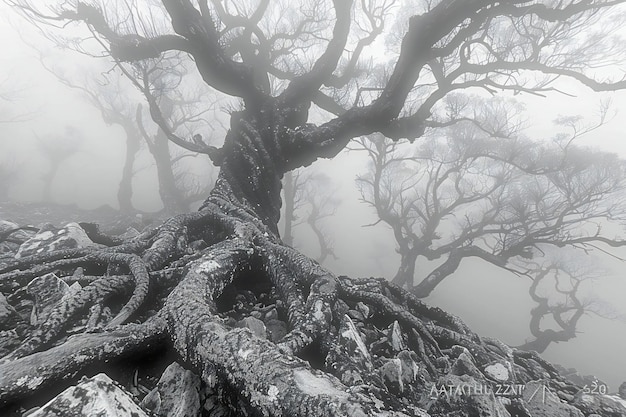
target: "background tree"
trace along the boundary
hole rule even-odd
[[[53,202],[54,200],[52,189],[53,184],[59,170],[67,160],[80,151],[81,143],[81,139],[78,132],[75,127],[67,125],[61,135],[54,137],[47,137],[44,139],[37,137],[38,141],[38,148],[48,160],[50,164],[49,170],[43,177],[44,182],[43,195],[44,201]]]
[[[334,157],[353,138],[378,132],[394,139],[421,137],[436,105],[451,91],[473,87],[495,90],[548,92],[557,76],[568,76],[599,91],[624,88],[625,82],[596,81],[588,68],[620,59],[622,43],[585,35],[589,25],[600,22],[602,31],[612,29],[601,17],[618,12],[619,1],[583,1],[538,3],[525,1],[449,0],[408,4],[393,26],[402,41],[389,48],[386,76],[375,78],[360,70],[359,61],[386,26],[390,3],[341,1],[303,2],[295,6],[277,2],[242,3],[209,1],[166,0],[141,7],[124,2],[125,13],[109,14],[107,4],[66,3],[43,11],[33,4],[17,3],[32,21],[43,23],[83,22],[118,61],[138,61],[176,49],[190,55],[204,81],[214,89],[241,101],[232,115],[222,148],[204,148],[220,172],[215,186],[198,212],[177,216],[135,238],[104,249],[80,248],[17,260],[0,269],[0,290],[10,292],[25,285],[32,276],[58,268],[71,277],[79,265],[87,268],[88,282],[72,299],[62,303],[7,356],[0,368],[1,402],[29,394],[93,363],[169,342],[178,355],[211,389],[224,390],[224,402],[255,415],[426,415],[425,408],[439,415],[460,410],[425,400],[422,381],[443,382],[454,354],[452,345],[465,345],[478,370],[512,355],[517,382],[539,379],[546,373],[559,380],[551,366],[535,356],[484,341],[451,315],[419,302],[407,292],[383,280],[338,277],[280,241],[278,227],[282,175],[322,157]],[[232,292],[244,297],[251,292],[278,308],[289,332],[274,342],[255,336],[250,330],[230,326],[225,318],[241,297],[227,297]],[[113,294],[126,294],[128,301],[98,335],[78,334],[59,346],[50,346],[93,305],[103,303]],[[397,329],[408,350],[382,349],[375,359],[370,354],[380,330],[389,324]],[[383,369],[392,368],[399,377],[402,357],[409,366],[406,385],[380,381]],[[356,322],[371,338],[363,340],[348,313],[357,307],[364,311]],[[524,404],[510,402],[510,412],[523,413]],[[163,121],[151,103],[151,116],[162,128]],[[101,264],[109,264],[116,275],[107,275]],[[137,323],[115,328],[132,317]],[[154,299],[153,309],[138,310]],[[167,30],[150,22],[167,22]],[[317,114],[314,104],[327,112]]]
[[[9,192],[11,188],[16,182],[19,175],[19,169],[17,165],[14,160],[10,159],[5,159],[0,162],[0,201],[9,201]]]
[[[323,174],[309,171],[298,170],[298,171],[286,173],[283,180],[285,210],[282,217],[283,227],[282,241],[287,245],[294,246],[293,228],[306,223],[314,234],[319,247],[319,256],[315,259],[322,264],[329,256],[338,259],[334,252],[332,240],[324,225],[324,219],[334,215],[340,202],[338,195],[338,188],[329,177]]]
[[[84,81],[81,85],[70,80],[68,76],[61,74],[46,66],[49,71],[62,83],[72,88],[80,90],[92,105],[100,111],[103,119],[107,124],[120,126],[124,131],[126,137],[125,144],[125,159],[117,195],[118,203],[121,211],[125,213],[131,213],[135,211],[132,201],[133,193],[132,181],[135,174],[135,161],[140,150],[142,137],[135,119],[135,111],[132,107],[133,103],[125,93],[119,79],[112,82],[104,83]]]
[[[200,133],[195,133],[194,129],[201,123],[205,126],[209,123],[201,116],[211,108],[212,103],[203,102],[201,97],[207,93],[196,86],[194,92],[185,94],[181,86],[187,71],[185,63],[177,54],[166,58],[145,60],[132,65],[132,72],[125,70],[128,75],[147,101],[150,113],[158,121],[156,132],[150,135],[147,131],[141,109],[136,110],[137,123],[149,150],[156,163],[159,192],[166,213],[175,214],[189,211],[191,203],[202,200],[211,187],[201,187],[184,182],[188,177],[176,171],[175,165],[186,157],[198,155],[197,148],[206,148],[208,145]],[[185,129],[188,140],[179,139],[175,143],[184,148],[182,153],[180,151],[173,155],[169,143],[179,137],[174,133]],[[195,153],[184,152],[185,148]]]
[[[595,262],[574,249],[566,255],[557,253],[550,253],[542,260],[532,261],[533,266],[527,265],[528,275],[532,280],[529,290],[530,297],[536,305],[530,312],[529,328],[533,339],[527,341],[517,348],[525,350],[532,350],[542,353],[553,343],[566,342],[577,336],[579,320],[587,314],[594,314],[612,320],[626,320],[614,308],[596,297],[584,295],[584,291],[581,287],[593,280],[599,279],[607,273],[597,266]]]
[[[626,211],[624,204],[624,162],[613,155],[576,147],[571,142],[585,130],[579,127],[572,135],[558,136],[551,146],[532,142],[519,136],[514,137],[520,126],[518,121],[510,122],[515,109],[501,101],[472,103],[472,115],[460,117],[458,96],[450,104],[448,113],[456,123],[411,152],[397,143],[382,137],[360,139],[358,149],[367,151],[370,161],[369,173],[358,178],[363,201],[375,208],[378,218],[391,227],[401,259],[399,269],[392,281],[399,285],[407,285],[418,297],[425,297],[445,278],[457,270],[462,260],[467,257],[478,257],[497,266],[506,268],[511,258],[528,259],[547,245],[592,247],[598,243],[619,246],[626,244],[607,225],[614,224],[620,230]],[[415,265],[419,257],[429,260],[445,258],[443,263],[423,276],[414,287]]]
[[[164,121],[170,130],[185,129],[192,131],[201,122],[206,125],[207,121],[201,116],[208,111],[201,97],[206,93],[196,86],[192,92],[182,91],[183,79],[187,71],[180,56],[148,60],[122,67],[122,76],[131,81],[130,86],[122,80],[114,70],[99,74],[99,79],[85,80],[79,83],[70,80],[70,76],[48,66],[44,61],[44,57],[40,58],[46,69],[64,84],[75,89],[81,90],[95,107],[99,109],[106,124],[117,124],[124,130],[126,137],[126,156],[118,193],[118,200],[121,210],[125,212],[134,212],[132,204],[132,182],[136,173],[135,162],[144,141],[156,165],[158,188],[165,212],[170,214],[188,211],[191,204],[203,199],[209,191],[214,181],[210,178],[200,181],[193,177],[193,173],[179,167],[184,158],[196,156],[198,152],[170,151],[169,138],[159,127],[155,133],[148,133],[154,123],[150,120],[148,127],[144,126],[145,115],[141,100],[142,95],[147,102],[161,102],[161,111],[167,107],[167,114]],[[203,144],[202,139],[196,139],[197,143]],[[138,97],[136,89],[141,93]]]

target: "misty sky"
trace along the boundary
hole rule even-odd
[[[54,184],[54,195],[58,203],[76,203],[86,208],[94,208],[104,204],[115,206],[124,153],[124,133],[119,127],[106,126],[97,110],[89,105],[79,92],[68,89],[40,66],[37,52],[21,41],[18,30],[52,62],[59,60],[78,75],[81,71],[100,70],[92,58],[61,50],[38,36],[37,31],[15,16],[11,16],[5,4],[0,2],[0,13],[3,17],[0,32],[3,46],[1,87],[10,91],[12,101],[0,101],[0,111],[6,120],[14,117],[28,120],[2,124],[3,133],[0,137],[0,162],[15,161],[20,167],[19,186],[12,187],[10,196],[16,200],[35,201],[40,199],[43,185],[42,177],[48,170],[48,162],[38,150],[38,140],[53,140],[64,135],[66,126],[73,126],[82,140],[79,151],[66,161]],[[438,287],[428,301],[462,317],[473,329],[483,335],[498,337],[512,345],[523,343],[530,335],[528,329],[528,313],[532,305],[529,297],[527,280],[475,259],[463,261],[461,268]],[[355,276],[393,276],[399,260],[391,232],[383,225],[367,228],[361,227],[375,220],[373,210],[361,203],[353,179],[366,168],[362,154],[344,153],[332,161],[321,161],[312,166],[332,176],[340,186],[343,202],[327,227],[333,235],[339,260],[327,263],[335,273]],[[559,115],[581,115],[588,124],[596,123],[600,101],[611,99],[613,117],[603,126],[578,139],[577,143],[616,153],[626,159],[626,142],[624,122],[626,115],[626,92],[595,94],[574,82],[562,82],[559,87],[570,95],[553,94],[546,98],[525,95],[515,97],[526,103],[528,124],[527,135],[535,139],[550,140],[556,133],[566,130],[551,123]],[[625,378],[626,324],[586,315],[580,322],[578,337],[572,341],[550,346],[544,355],[547,359],[568,366],[574,366],[584,373],[593,373],[607,382],[614,391]],[[609,272],[588,289],[626,314],[626,263],[607,256],[599,256]],[[141,169],[135,181],[137,208],[148,211],[160,210],[160,202],[150,161],[145,152],[137,164]],[[306,252],[315,255],[316,248],[313,236],[302,227],[295,230],[297,244]],[[434,265],[418,265],[418,277]],[[194,161],[194,170],[203,174],[202,161]],[[615,253],[626,259],[626,249]]]

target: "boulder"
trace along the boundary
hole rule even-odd
[[[21,258],[33,255],[46,253],[62,249],[69,249],[96,246],[94,242],[90,240],[85,232],[76,222],[66,224],[63,228],[57,228],[49,224],[45,225],[32,237],[26,241],[20,246],[15,258]]]
[[[365,383],[362,374],[370,374],[373,369],[372,361],[368,350],[359,331],[350,317],[346,314],[340,322],[338,343],[330,350],[326,358],[326,367],[333,370],[337,376],[339,376],[343,383],[347,385],[357,385]],[[400,365],[398,363],[398,370]]]
[[[597,392],[591,393],[585,393],[582,391],[576,395],[572,404],[578,407],[606,417],[621,417],[626,416],[626,401],[617,395],[613,395],[601,394]]]
[[[174,362],[165,369],[157,385],[142,401],[140,405],[151,412],[154,416],[171,417],[186,417],[197,416],[201,414],[200,388],[200,378],[192,372],[185,369],[178,363]]]
[[[252,331],[253,334],[258,337],[263,339],[267,339],[267,330],[265,324],[260,320],[254,317],[246,317],[238,322],[236,326],[243,328],[247,328]]]
[[[27,293],[31,295],[35,300],[30,319],[31,325],[35,325],[43,321],[54,307],[66,296],[69,296],[72,292],[69,285],[64,281],[59,278],[53,273],[34,278],[27,286]]]
[[[91,378],[82,380],[75,386],[70,387],[47,403],[41,408],[33,413],[28,417],[90,417],[94,416],[103,417],[119,417],[124,416],[147,417],[146,413],[137,405],[127,393],[116,385],[106,374],[101,373]]]
[[[22,243],[28,240],[35,234],[30,227],[20,228],[18,224],[0,219],[0,259],[12,259]]]

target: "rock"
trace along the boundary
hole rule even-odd
[[[363,384],[364,380],[361,374],[369,374],[373,370],[373,366],[369,352],[364,343],[360,333],[348,315],[344,315],[339,327],[339,337],[336,345],[329,352],[326,358],[326,367],[341,379],[343,383],[349,386]]]
[[[522,393],[523,399],[526,407],[532,416],[569,417],[584,417],[584,414],[574,406],[564,403],[559,399],[557,395],[548,388],[543,381],[530,381],[525,384]]]
[[[273,308],[266,312],[265,316],[265,320],[277,320],[278,318],[278,311],[275,309],[277,308]]]
[[[402,330],[397,320],[396,319],[387,329],[387,338],[391,346],[392,353],[397,353],[407,349],[406,344],[404,341],[402,334]]]
[[[270,340],[275,343],[279,342],[287,333],[287,327],[286,323],[281,320],[275,319],[267,320],[265,322],[266,329],[269,334]]]
[[[60,302],[65,295],[70,294],[70,288],[66,282],[59,279],[54,273],[51,273],[35,278],[27,285],[27,293],[34,297],[35,301],[30,318],[31,325],[35,325],[43,321],[54,307]]]
[[[619,397],[625,400],[626,400],[626,382],[624,382],[619,386],[618,393]]]
[[[200,394],[200,378],[192,372],[185,369],[178,363],[174,362],[165,369],[157,385],[143,400],[140,405],[151,412],[156,416],[171,417],[183,417],[200,415],[201,411]]]
[[[119,238],[126,240],[132,239],[140,234],[138,230],[133,227],[129,227],[124,233],[119,236]]]
[[[418,359],[416,354],[413,351],[406,350],[399,353],[397,357],[401,361],[402,369],[402,379],[405,384],[412,383],[416,380],[419,372],[419,367],[417,364]]]
[[[40,409],[33,413],[29,417],[89,417],[93,416],[104,417],[118,417],[122,416],[147,417],[146,413],[137,405],[133,401],[129,395],[115,384],[107,375],[101,373],[91,378],[82,380],[79,384],[67,389],[47,403]]]
[[[369,318],[370,314],[370,309],[367,305],[362,302],[358,302],[355,307],[356,310],[360,312],[365,319]]]
[[[237,322],[237,327],[246,328],[250,329],[254,335],[258,337],[263,339],[267,339],[267,330],[265,324],[260,320],[256,318],[252,317],[247,317]]]
[[[404,390],[404,382],[402,379],[402,369],[401,360],[397,358],[388,360],[378,369],[379,373],[382,378],[384,383],[389,391],[394,394],[401,394]]]
[[[51,225],[46,225],[39,230],[36,235],[23,243],[14,258],[21,258],[33,255],[51,252],[56,250],[88,247],[97,245],[90,240],[84,231],[77,223],[72,222],[59,229]]]
[[[378,370],[380,375],[389,391],[395,394],[403,393],[408,385],[414,383],[419,373],[419,367],[417,364],[417,357],[415,353],[405,350],[398,354],[396,358],[386,361]]]
[[[22,229],[15,230],[21,228],[18,224],[0,219],[0,258],[13,258],[15,253],[19,248],[21,244],[31,238],[35,233],[29,230]]]
[[[363,322],[365,319],[365,317],[360,311],[351,309],[347,313],[350,318],[358,323],[359,322]]]
[[[19,318],[19,317],[13,306],[11,306],[4,295],[5,294],[0,293],[0,331],[5,330],[13,329]]]
[[[203,389],[201,393],[201,401],[203,405],[203,416],[214,417],[221,417],[233,415],[232,411],[224,400],[224,393],[222,389],[222,384],[219,383],[219,378],[216,370],[214,366],[208,365],[203,371],[202,379],[206,382],[202,385]]]
[[[616,395],[611,395],[601,394],[597,392],[589,393],[584,393],[584,390],[576,395],[572,404],[573,405],[600,415],[608,417],[621,417],[626,416],[626,400],[623,399]]]
[[[484,370],[484,374],[490,378],[496,381],[501,383],[509,381],[510,377],[510,366],[507,362],[506,365],[498,362],[492,364],[485,367]]]
[[[21,340],[18,335],[15,329],[0,331],[0,358],[10,353],[21,344]]]
[[[482,381],[484,378],[482,374],[478,369],[474,363],[474,360],[469,352],[464,351],[459,354],[457,358],[453,363],[449,372],[453,375],[461,376],[462,375],[467,375],[478,380]]]

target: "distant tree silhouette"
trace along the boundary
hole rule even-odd
[[[558,136],[552,144],[535,143],[516,135],[519,128],[519,122],[510,123],[515,107],[500,100],[493,102],[463,103],[473,114],[461,118],[456,97],[451,104],[458,123],[412,150],[381,136],[358,140],[360,150],[365,150],[370,160],[369,171],[358,179],[363,201],[374,208],[379,219],[391,227],[401,259],[399,268],[392,282],[409,288],[418,297],[428,296],[443,279],[455,272],[464,258],[475,257],[507,269],[510,259],[530,259],[546,245],[592,247],[597,244],[607,244],[614,247],[626,245],[626,241],[605,230],[600,224],[611,223],[618,227],[626,217],[626,164],[615,155],[576,147],[571,136]],[[433,270],[423,274],[415,286],[415,264],[419,257],[431,260],[444,258],[444,262]]]

